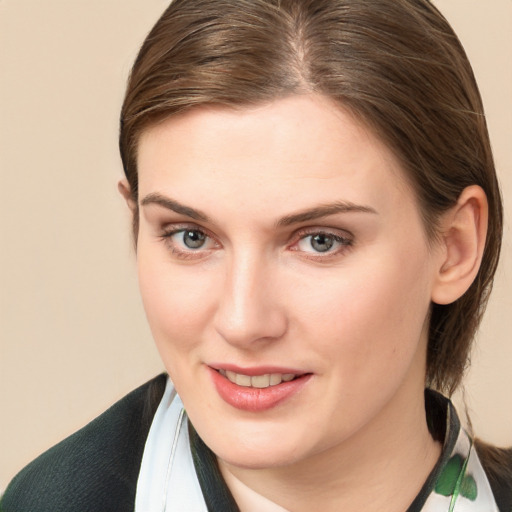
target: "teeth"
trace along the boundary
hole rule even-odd
[[[270,374],[266,374],[264,375],[251,377],[251,383],[252,387],[260,388],[264,388],[269,387],[270,383]]]
[[[282,378],[281,374],[270,374],[270,380],[269,384],[270,386],[280,384],[282,380]]]
[[[219,373],[227,378],[231,382],[243,387],[266,388],[270,386],[274,386],[279,384],[282,382],[288,382],[294,379],[297,375],[293,374],[267,374],[255,376],[249,376],[237,373],[227,370],[219,370]]]
[[[251,377],[246,375],[240,374],[236,374],[236,384],[240,386],[246,387],[250,387],[251,385]]]

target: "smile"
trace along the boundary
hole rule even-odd
[[[228,370],[220,369],[219,373],[225,377],[231,382],[239,386],[246,387],[259,388],[261,389],[281,384],[283,382],[289,382],[295,379],[297,375],[290,373],[283,374],[281,373],[271,373],[262,375],[252,376],[241,374]]]
[[[231,369],[216,367],[218,368],[208,367],[214,387],[221,399],[231,406],[237,409],[255,413],[271,409],[289,400],[300,392],[311,380],[313,373],[290,373],[292,369],[270,368],[252,368],[243,373]],[[247,373],[254,373],[248,376]]]

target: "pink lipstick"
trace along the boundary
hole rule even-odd
[[[222,399],[230,405],[238,409],[253,412],[264,411],[276,406],[299,392],[311,378],[312,374],[300,372],[289,368],[273,367],[255,367],[243,369],[232,365],[222,365],[220,366],[209,367],[210,374],[216,389]]]

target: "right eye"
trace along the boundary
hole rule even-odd
[[[206,243],[207,237],[204,233],[198,230],[184,230],[177,233],[179,239],[182,243],[185,246],[189,249],[199,249]]]
[[[178,257],[184,259],[189,258],[200,257],[205,252],[216,248],[218,244],[202,230],[194,227],[179,227],[166,232],[162,236],[172,253]]]

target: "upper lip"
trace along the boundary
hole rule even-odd
[[[263,365],[247,367],[242,367],[234,364],[224,363],[213,363],[207,365],[214,370],[223,370],[235,372],[235,373],[250,376],[256,376],[268,374],[289,374],[302,375],[310,372],[289,367],[270,365]]]

